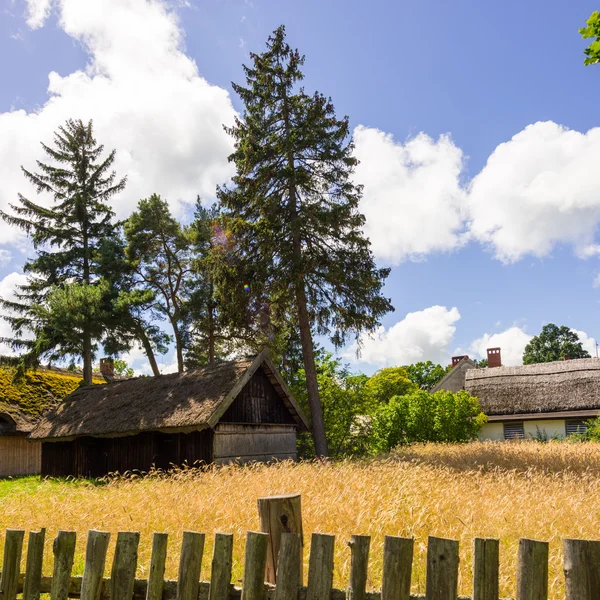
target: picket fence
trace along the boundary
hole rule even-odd
[[[30,532],[24,575],[20,571],[25,531],[12,529],[6,531],[0,586],[0,600],[15,600],[21,593],[23,600],[39,600],[41,594],[49,594],[51,600],[78,598],[82,600],[288,600],[408,600],[419,598],[430,600],[457,600],[458,577],[459,547],[457,541],[433,537],[428,539],[426,585],[426,596],[410,595],[413,548],[412,538],[385,537],[382,588],[380,592],[366,592],[370,537],[354,535],[348,543],[351,552],[350,571],[346,590],[332,589],[333,575],[334,536],[322,534],[312,534],[307,586],[301,586],[302,542],[300,535],[284,532],[281,537],[275,585],[265,584],[265,569],[270,546],[268,533],[247,532],[242,587],[238,588],[231,583],[233,539],[232,534],[216,533],[209,583],[200,581],[205,534],[184,531],[177,580],[164,580],[167,551],[167,533],[154,533],[150,566],[147,579],[135,579],[140,533],[119,531],[109,579],[104,577],[106,559],[110,533],[89,530],[83,576],[72,577],[76,532],[60,531],[53,544],[53,576],[42,576],[45,531]],[[600,600],[600,541],[564,540],[566,600]],[[548,543],[521,538],[519,543],[516,600],[548,600]],[[499,542],[495,539],[474,539],[473,600],[498,600]]]

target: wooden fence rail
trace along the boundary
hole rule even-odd
[[[275,585],[264,584],[268,550],[268,533],[247,532],[243,581],[241,589],[231,584],[233,535],[216,533],[209,582],[201,581],[205,537],[202,533],[184,532],[177,581],[164,579],[167,551],[167,534],[154,533],[148,579],[136,579],[140,534],[135,532],[118,532],[109,578],[104,578],[110,533],[96,531],[88,533],[83,577],[72,576],[76,536],[75,532],[59,531],[53,546],[54,562],[51,576],[42,576],[45,531],[29,533],[26,557],[22,556],[25,531],[7,529],[0,578],[0,600],[16,600],[20,594],[24,600],[39,600],[41,594],[49,594],[52,600],[79,598],[83,600],[412,600],[419,598],[430,600],[457,600],[457,595],[459,560],[459,546],[457,541],[432,537],[428,541],[425,597],[410,593],[414,541],[408,538],[386,537],[384,544],[382,591],[374,592],[366,591],[370,545],[369,536],[352,536],[350,542],[350,572],[346,590],[332,589],[333,575],[334,537],[326,534],[312,534],[307,586],[301,586],[300,560],[302,553],[302,537],[295,533],[282,533]],[[600,600],[600,542],[580,540],[564,540],[566,600]],[[522,539],[518,549],[516,600],[548,600],[548,543]],[[474,539],[472,600],[499,600],[499,541],[494,539]],[[19,572],[25,557],[25,573]]]

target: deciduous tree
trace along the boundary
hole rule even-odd
[[[586,39],[595,38],[584,51],[586,58],[583,64],[588,65],[600,63],[600,12],[594,11],[586,22],[586,27],[580,29],[579,32],[585,40]]]
[[[565,326],[556,326],[553,322],[543,326],[542,331],[538,336],[534,336],[526,346],[523,356],[523,364],[530,364],[556,361],[563,360],[566,356],[570,359],[585,358],[590,358],[590,354],[583,348],[578,335],[572,330]]]

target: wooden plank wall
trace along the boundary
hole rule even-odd
[[[29,442],[24,436],[12,435],[8,436],[0,436],[0,477],[39,474],[41,469],[41,442]]]
[[[296,429],[294,425],[247,424],[219,423],[215,429],[214,440],[214,461],[219,464],[230,462],[239,459],[240,462],[296,459]]]

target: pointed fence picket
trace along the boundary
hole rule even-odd
[[[22,556],[25,531],[8,529],[6,533],[0,582],[0,600],[39,600],[41,594],[49,594],[50,600],[77,598],[84,600],[413,600],[417,598],[428,600],[466,600],[458,595],[459,549],[457,541],[433,537],[428,539],[426,585],[426,596],[410,594],[414,543],[412,539],[387,536],[384,542],[382,591],[367,591],[370,537],[354,535],[348,543],[350,550],[350,571],[346,590],[333,589],[334,536],[313,533],[309,561],[307,586],[301,586],[300,561],[302,554],[301,535],[283,532],[279,549],[276,585],[264,584],[268,550],[268,533],[247,532],[244,573],[241,589],[231,583],[233,540],[232,534],[216,533],[209,582],[200,581],[205,542],[205,534],[184,531],[177,581],[164,579],[168,534],[155,533],[152,542],[152,553],[147,579],[137,579],[139,532],[118,532],[109,578],[104,576],[110,533],[92,530],[88,534],[83,577],[72,576],[76,536],[74,532],[60,531],[54,541],[52,577],[42,575],[45,530],[29,533],[26,558]],[[600,541],[564,540],[566,600],[600,600]],[[516,600],[548,600],[548,546],[546,542],[521,539],[518,550]],[[499,540],[476,538],[473,550],[473,583],[472,600],[499,600]],[[20,572],[21,563],[25,561],[25,573]]]

